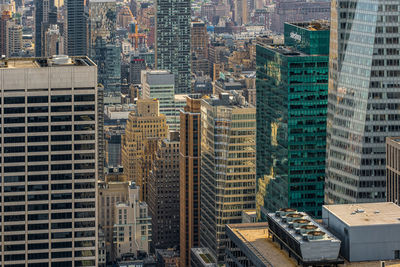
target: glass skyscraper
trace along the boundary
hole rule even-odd
[[[330,69],[327,128],[327,159],[325,197],[325,203],[348,203],[385,201],[386,180],[385,171],[385,137],[390,136],[400,136],[400,82],[399,9],[400,2],[395,0],[381,1],[376,0],[366,1],[352,1],[332,0],[330,58]]]
[[[85,1],[81,0],[64,0],[65,15],[64,36],[65,43],[64,48],[65,53],[70,56],[80,56],[87,55],[88,49],[87,34],[88,28],[87,24],[88,16],[87,12],[85,10]]]
[[[175,76],[175,93],[181,94],[184,93],[190,93],[191,89],[191,79],[190,54],[191,36],[190,32],[191,26],[191,0],[181,0],[177,1],[173,0],[156,0],[156,52],[155,50],[156,65],[157,69],[171,71]]]
[[[290,207],[305,211],[314,216],[321,216],[321,208],[324,198],[324,186],[326,139],[326,124],[328,81],[329,25],[325,22],[313,22],[311,23],[301,23],[285,24],[285,45],[272,45],[259,38],[256,49],[257,71],[256,89],[257,99],[257,195],[256,199],[259,215],[262,208],[268,211],[274,211],[280,208]]]

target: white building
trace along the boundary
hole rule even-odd
[[[0,60],[1,119],[2,137],[1,151],[2,167],[0,172],[2,191],[0,206],[2,213],[2,225],[0,232],[2,239],[0,250],[2,255],[1,266],[98,266],[98,234],[96,210],[96,198],[98,174],[99,142],[99,123],[98,104],[101,100],[98,95],[97,80],[97,67],[88,57],[77,57],[69,58],[65,56],[56,58],[17,58]]]
[[[139,201],[139,188],[132,181],[128,189],[128,201],[117,203],[116,205],[114,219],[115,217],[113,240],[115,250],[114,254],[117,259],[121,259],[124,254],[133,254],[137,256],[139,252],[149,253],[149,244],[151,240],[151,219],[148,214],[148,207],[146,203]]]

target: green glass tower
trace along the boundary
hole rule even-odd
[[[325,22],[312,22],[308,23],[299,23],[285,24],[284,45],[272,45],[265,42],[260,38],[256,46],[257,74],[256,88],[257,104],[257,204],[258,214],[262,216],[260,210],[274,211],[280,208],[291,207],[308,213],[317,217],[321,216],[321,206],[324,200],[324,186],[326,139],[326,128],[328,81],[329,42],[329,25]]]

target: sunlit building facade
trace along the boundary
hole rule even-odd
[[[255,141],[256,129],[256,108],[248,104],[241,98],[236,99],[226,94],[220,94],[219,98],[203,99],[201,105],[201,200],[200,241],[201,247],[208,247],[220,264],[224,262],[226,241],[225,224],[240,223],[242,219],[242,210],[255,209],[256,181],[256,145]]]
[[[327,160],[325,194],[325,200],[326,204],[339,203],[371,202],[386,201],[386,183],[385,138],[389,136],[400,136],[400,121],[399,116],[400,96],[399,92],[400,84],[399,16],[400,6],[399,1],[350,1],[334,0],[332,4],[331,20],[332,24],[331,31],[327,131]]]
[[[257,121],[257,207],[259,216],[261,207],[271,211],[286,207],[295,208],[304,211],[313,216],[321,216],[321,207],[324,201],[324,188],[326,137],[326,124],[328,81],[329,24],[319,23],[301,23],[285,24],[285,45],[272,45],[259,39],[257,46],[257,74],[256,87]]]

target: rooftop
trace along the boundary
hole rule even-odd
[[[400,137],[387,137],[387,141],[395,142],[396,143],[400,145]]]
[[[202,262],[204,266],[208,266],[212,267],[217,266],[215,259],[211,256],[211,253],[208,248],[192,248],[191,250],[193,254],[194,254],[197,256],[198,260]]]
[[[282,267],[286,267],[297,266],[296,261],[288,256],[284,251],[279,248],[278,244],[273,242],[271,238],[268,237],[268,227],[267,223],[246,223],[242,224],[233,224],[226,226],[246,245],[261,260],[265,262],[266,266]]]
[[[356,226],[377,225],[400,224],[400,206],[390,202],[379,202],[375,203],[346,204],[332,205],[325,205],[322,207],[337,217],[342,221],[349,226]]]
[[[312,31],[327,31],[330,29],[330,25],[329,21],[321,20],[315,20],[317,21],[306,22],[302,22],[288,23],[296,26],[299,27]]]
[[[0,69],[14,69],[19,68],[17,69],[30,68],[38,68],[68,66],[96,66],[89,58],[85,56],[72,57],[61,55],[57,55],[59,56],[55,56],[47,58],[0,58]]]

